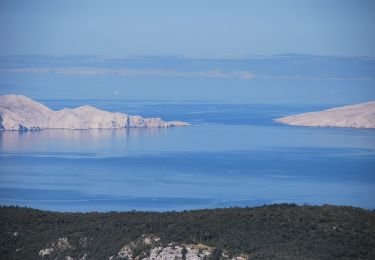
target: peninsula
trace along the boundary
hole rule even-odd
[[[113,129],[143,127],[162,127],[185,126],[190,124],[178,121],[173,121],[167,122],[163,121],[159,118],[144,118],[140,116],[134,116],[116,112],[114,113],[98,109],[88,105],[82,106],[72,109],[66,108],[61,110],[55,111],[42,104],[22,95],[5,95],[0,97],[0,130],[14,130],[18,131],[27,130],[56,129]]]
[[[299,114],[275,119],[275,121],[288,125],[299,126],[322,127],[337,127],[360,128],[375,128],[375,101],[370,102],[334,108],[322,111]]]

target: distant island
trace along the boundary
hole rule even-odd
[[[82,106],[72,109],[65,108],[61,110],[55,111],[42,104],[22,95],[5,95],[0,97],[0,130],[19,130],[17,131],[28,130],[55,129],[113,129],[143,127],[162,127],[185,126],[190,124],[178,121],[173,121],[167,122],[163,121],[159,118],[144,118],[140,116],[134,116],[116,112],[114,113],[98,109],[88,105]]]
[[[317,112],[306,113],[284,117],[276,119],[274,120],[284,124],[296,126],[326,127],[336,127],[359,128],[375,128],[375,101],[370,102],[347,106],[339,107]]]

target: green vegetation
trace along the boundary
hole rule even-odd
[[[224,250],[230,254],[246,254],[252,259],[375,259],[375,213],[364,209],[340,206],[299,206],[288,204],[280,204],[251,208],[234,208],[161,213],[149,212],[69,213],[57,213],[17,207],[0,207],[0,259],[40,259],[39,253],[41,249],[47,248],[53,243],[64,237],[68,238],[72,246],[67,249],[69,255],[75,259],[87,254],[87,259],[107,259],[115,254],[126,244],[138,240],[143,234],[152,234],[161,238],[160,242],[166,244],[173,242],[179,243],[194,244],[202,243],[216,248],[210,258],[215,259],[220,259],[220,253]],[[64,259],[57,250],[51,258]],[[141,255],[148,254],[139,248],[136,254]]]

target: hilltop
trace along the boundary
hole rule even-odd
[[[279,204],[252,208],[234,208],[161,213],[149,212],[68,213],[62,213],[43,211],[28,208],[0,207],[0,258],[5,259],[168,259],[168,255],[175,259],[346,259],[375,259],[375,213],[364,209],[342,206],[297,206],[293,204]]]

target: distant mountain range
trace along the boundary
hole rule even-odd
[[[237,78],[246,79],[256,78],[271,79],[277,78],[296,79],[325,79],[348,80],[375,80],[375,58],[369,57],[353,57],[325,56],[294,54],[283,54],[267,56],[256,55],[237,58],[188,58],[173,56],[136,56],[120,58],[108,58],[88,55],[68,56],[44,56],[36,55],[0,56],[0,72],[47,73],[77,74],[94,75],[113,74],[123,76],[162,76],[195,77]]]

